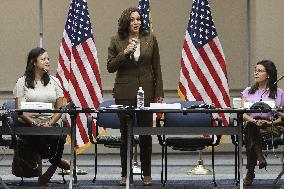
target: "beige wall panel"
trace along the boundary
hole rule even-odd
[[[0,22],[8,26],[1,30],[0,38],[4,43],[0,43],[1,55],[1,75],[5,80],[1,79],[0,88],[1,91],[10,90],[13,88],[16,78],[20,76],[23,72],[25,67],[25,58],[28,51],[38,44],[38,0],[13,0],[12,4],[10,0],[3,0],[5,6],[1,6],[1,13]],[[181,51],[190,12],[192,1],[188,0],[152,0],[151,3],[154,31],[158,39],[159,43],[164,83],[165,89],[171,91],[175,97],[179,78]],[[246,0],[231,1],[225,0],[211,0],[210,3],[215,23],[221,43],[223,47],[227,62],[229,84],[231,89],[242,89],[247,85],[245,73],[246,67],[246,47],[245,43],[246,37]],[[88,5],[97,48],[103,85],[103,89],[108,91],[112,89],[115,74],[109,74],[106,69],[107,49],[111,36],[115,34],[117,30],[117,21],[122,11],[127,7],[137,5],[138,0],[89,0]],[[44,46],[48,51],[52,61],[51,73],[55,74],[57,65],[58,51],[66,19],[70,1],[68,0],[43,0],[44,32]],[[9,35],[12,30],[13,36]],[[18,68],[15,71],[11,68]]]
[[[17,78],[22,75],[25,68],[26,62],[26,55],[30,48],[37,45],[38,41],[38,6],[39,6],[36,0],[1,0],[0,13],[0,55],[1,60],[0,63],[0,91],[11,91],[13,88]]]
[[[284,52],[284,24],[283,26],[284,20],[283,14],[284,4],[284,0],[275,0],[271,1],[263,0],[254,0],[252,3],[253,9],[255,10],[255,14],[253,19],[252,26],[253,26],[252,31],[253,39],[252,44],[252,48],[254,53],[252,57],[252,70],[257,61],[264,59],[269,59],[275,62],[278,70],[278,77],[284,74],[284,65],[283,61],[284,57],[283,58]],[[279,82],[279,86],[284,89],[284,80]]]

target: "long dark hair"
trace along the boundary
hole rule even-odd
[[[258,61],[257,65],[260,65],[264,66],[265,70],[268,75],[269,78],[268,79],[269,94],[269,98],[275,99],[277,94],[277,84],[274,85],[275,81],[277,81],[277,70],[275,65],[272,61],[268,60],[263,60],[259,62]],[[254,94],[259,87],[259,85],[260,84],[256,83],[250,88],[249,93],[250,94]]]
[[[142,15],[140,11],[137,7],[130,7],[123,11],[121,16],[118,21],[118,34],[121,39],[124,39],[129,36],[129,27],[131,19],[130,16],[132,12],[138,12],[140,16],[141,22],[141,26],[139,30],[139,33],[142,35],[147,35],[149,31],[145,30],[143,21],[142,20]]]
[[[47,51],[43,48],[37,47],[33,49],[29,52],[27,59],[27,61],[25,73],[25,83],[28,88],[30,88],[34,89],[35,87],[35,62],[36,62],[38,57]],[[50,79],[48,73],[44,73],[42,79],[44,86],[45,86],[49,83]]]

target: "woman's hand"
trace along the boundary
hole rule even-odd
[[[52,124],[48,123],[50,122],[47,122],[43,123],[39,126],[44,127],[52,127]]]
[[[135,44],[131,39],[129,39],[129,43],[125,49],[124,50],[124,55],[128,55],[132,53],[136,50],[137,46],[136,42]]]
[[[263,128],[270,127],[272,124],[272,122],[267,120],[257,120],[256,119],[255,124],[261,128]]]

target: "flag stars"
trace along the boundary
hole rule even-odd
[[[196,47],[200,47],[207,43],[208,41],[212,39],[217,35],[213,20],[211,14],[210,7],[207,2],[208,1],[202,0],[198,0],[200,1],[194,1],[196,2],[192,7],[192,9],[190,15],[190,19],[188,27],[188,32],[192,38],[193,42]]]

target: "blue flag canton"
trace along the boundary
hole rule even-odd
[[[202,47],[215,37],[217,36],[217,32],[215,27],[211,13],[210,6],[207,0],[193,0],[192,10],[191,11],[189,23],[187,29],[192,41],[193,41],[193,45],[197,48],[201,48]]]
[[[68,14],[67,21],[65,27],[65,29],[71,41],[72,45],[72,47],[76,46],[84,41],[89,38],[92,37],[93,33],[91,26],[89,12],[88,13],[87,1],[85,0],[72,0],[70,6]]]
[[[145,30],[149,31],[150,29],[150,11],[149,0],[140,0],[138,5],[138,9],[139,9],[142,15],[142,20]]]

